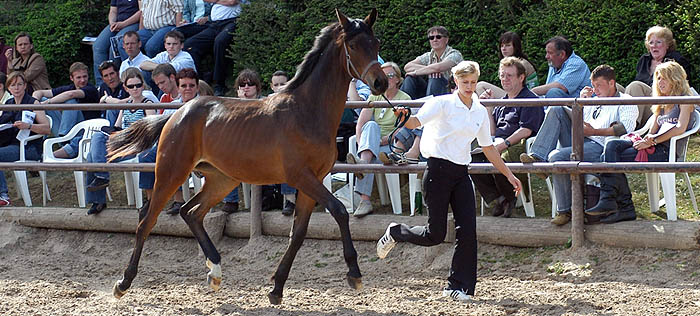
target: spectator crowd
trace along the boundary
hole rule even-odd
[[[202,95],[233,96],[250,99],[263,98],[263,81],[255,70],[245,69],[235,77],[232,93],[226,83],[233,62],[226,52],[234,37],[237,19],[248,0],[111,0],[108,22],[92,45],[93,60],[72,62],[67,72],[70,84],[56,87],[50,83],[45,61],[36,51],[30,33],[20,32],[11,44],[0,47],[0,92],[3,104],[130,103],[151,103],[186,102]],[[515,32],[504,32],[498,43],[500,62],[498,69],[498,84],[479,81],[471,92],[475,103],[480,99],[633,97],[692,95],[688,82],[692,66],[678,50],[670,28],[654,26],[647,31],[644,41],[648,52],[639,58],[635,80],[625,87],[617,81],[615,69],[605,64],[590,68],[582,56],[577,55],[571,42],[562,36],[553,36],[544,43],[548,71],[542,84],[538,79],[534,60],[524,52],[521,37]],[[584,162],[663,161],[668,158],[670,138],[682,133],[694,124],[691,105],[619,106],[584,107]],[[572,151],[571,110],[564,106],[534,107],[499,107],[487,108],[493,146],[504,161],[530,163],[569,160]],[[21,111],[0,113],[0,124],[10,126],[0,131],[0,162],[18,161],[20,134],[67,135],[79,122],[100,118],[108,120],[110,125],[91,137],[88,162],[106,162],[106,145],[110,133],[124,128],[146,116],[168,114],[171,110],[109,110],[103,111],[50,110],[33,112],[29,121]],[[424,153],[435,149],[421,147],[422,127],[394,130],[395,114],[388,108],[366,108],[359,111],[345,109],[338,136],[356,135],[357,154],[348,153],[344,144],[338,159],[353,163],[405,164],[426,161]],[[434,26],[427,30],[426,37],[430,50],[401,66],[396,62],[376,56],[390,84],[384,96],[393,101],[419,99],[459,93],[459,78],[454,77],[455,68],[465,57],[450,45],[450,32],[443,26]],[[602,222],[613,223],[637,218],[625,174],[602,174],[599,201],[596,205],[588,205],[587,214],[600,217]],[[501,174],[471,175],[476,189],[488,204],[493,216],[512,217],[517,198],[511,181]],[[569,175],[543,175],[552,179],[558,211],[551,224],[563,225],[570,221],[572,199]],[[97,214],[106,208],[106,189],[109,184],[109,173],[89,171],[86,181],[87,200],[91,205],[86,214]],[[361,217],[373,213],[371,197],[374,179],[372,174],[357,174],[355,217]],[[353,79],[348,88],[347,99],[378,101],[383,97],[371,95],[369,87],[362,81]],[[78,156],[81,133],[53,150],[55,158],[70,158]],[[293,215],[296,189],[283,184],[276,188],[284,198],[283,214]],[[279,93],[290,78],[284,71],[277,71],[266,82],[274,93]],[[27,143],[25,148],[27,159],[41,160],[42,150],[41,139]],[[224,200],[223,210],[230,213],[238,211],[238,193],[235,189]],[[154,179],[153,173],[142,172],[139,183],[149,199]],[[11,204],[4,175],[0,171],[0,206]],[[167,214],[178,214],[183,202],[182,192],[177,192]],[[647,135],[634,139],[625,136],[645,125],[650,119],[652,126]],[[155,147],[137,156],[140,162],[155,162],[156,151]],[[490,161],[481,151],[473,150],[471,159],[476,162]],[[481,74],[477,64],[469,76]],[[530,138],[534,139],[530,149],[525,146]],[[205,58],[211,58],[211,65],[203,65]],[[516,175],[527,186],[524,175]]]

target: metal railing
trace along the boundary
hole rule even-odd
[[[627,173],[670,172],[700,172],[700,162],[593,163],[580,161],[583,156],[583,106],[600,105],[641,105],[668,104],[700,104],[700,97],[647,97],[625,98],[568,98],[546,99],[514,99],[480,100],[484,106],[570,106],[572,110],[572,152],[570,161],[528,164],[514,163],[505,163],[515,173],[547,173],[570,174],[572,182],[572,248],[582,247],[584,243],[583,206],[583,184],[582,175],[589,173]],[[0,170],[55,170],[72,171],[76,170],[89,171],[154,171],[155,163],[69,163],[5,162],[0,164]],[[178,109],[182,104],[167,103],[99,104],[44,104],[22,105],[0,105],[0,110],[7,111],[30,110],[85,110],[148,109]],[[358,165],[336,163],[331,172],[396,173],[418,173],[424,171],[425,166],[419,165],[397,166],[387,166],[374,164]],[[347,101],[346,108],[385,108],[391,106],[385,101]],[[254,223],[261,221],[259,197],[259,189],[253,189],[252,196],[251,216]],[[474,163],[469,166],[469,173],[499,173],[490,163]],[[415,107],[420,107],[425,101],[412,100],[391,103]],[[251,225],[251,236],[260,234],[260,225]]]

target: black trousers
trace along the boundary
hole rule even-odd
[[[222,86],[225,85],[226,76],[226,72],[230,67],[230,59],[226,57],[226,52],[233,38],[233,33],[236,27],[236,18],[229,19],[211,22],[207,24],[207,28],[198,33],[185,41],[184,45],[184,49],[190,53],[196,64],[198,71],[202,71],[201,62],[205,55],[213,50],[214,61],[215,63],[213,71],[213,81],[217,84]]]
[[[513,186],[510,183],[506,177],[499,173],[497,174],[475,174],[471,176],[472,179],[476,188],[487,202],[490,203],[501,196],[510,201],[514,201],[516,197]],[[488,162],[490,163],[483,153],[472,155],[473,162]]]
[[[427,226],[410,226],[403,224],[391,228],[390,233],[395,240],[423,246],[433,246],[444,242],[447,230],[447,223],[448,205],[452,207],[456,230],[456,243],[448,279],[448,289],[461,289],[473,296],[476,284],[477,262],[477,241],[476,236],[475,197],[467,166],[455,164],[447,160],[436,158],[429,158],[423,180],[423,194],[429,213]]]

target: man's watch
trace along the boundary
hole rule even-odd
[[[504,139],[504,142],[507,147],[507,148],[511,147],[511,145],[510,141],[509,141],[506,139]]]

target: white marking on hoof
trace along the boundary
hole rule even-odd
[[[210,260],[206,259],[206,264],[210,271],[207,275],[207,280],[209,285],[214,291],[218,291],[220,288],[222,277],[221,267],[220,264],[213,264]]]

